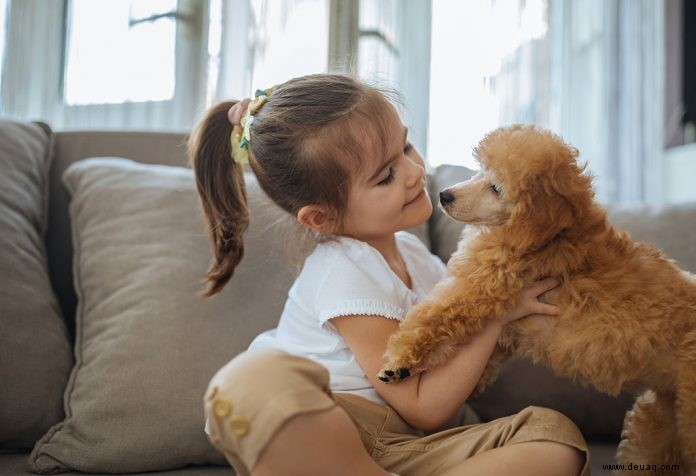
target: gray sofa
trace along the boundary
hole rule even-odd
[[[246,175],[252,222],[246,237],[246,255],[232,280],[222,293],[209,301],[197,297],[210,256],[204,223],[198,205],[183,134],[132,132],[52,132],[46,124],[2,121],[0,125],[0,164],[6,172],[0,177],[1,297],[0,346],[0,475],[27,475],[32,471],[134,474],[162,471],[167,475],[230,474],[223,458],[208,444],[203,432],[202,400],[206,385],[216,370],[248,345],[256,334],[275,325],[291,283],[310,247],[294,222],[268,202],[250,173]],[[612,398],[563,380],[523,359],[506,362],[496,383],[468,403],[483,421],[518,411],[531,403],[561,410],[578,424],[591,446],[593,474],[608,474],[601,466],[612,463],[624,412],[632,400],[627,394]],[[696,204],[660,210],[613,211],[612,220],[637,238],[654,242],[684,267],[696,272]],[[412,230],[445,261],[454,249],[461,227],[436,210],[428,224]],[[429,172],[430,195],[467,177],[471,172],[461,167],[441,166]]]

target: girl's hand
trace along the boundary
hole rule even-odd
[[[516,306],[512,308],[504,315],[501,318],[502,323],[505,324],[530,315],[557,315],[561,314],[561,309],[557,306],[546,303],[539,300],[539,296],[561,284],[560,279],[554,278],[546,278],[526,286],[520,290]]]

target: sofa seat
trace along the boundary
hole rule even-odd
[[[617,441],[607,441],[605,442],[595,441],[589,443],[591,458],[591,474],[594,476],[609,476],[611,472],[602,468],[602,465],[614,464],[614,454],[616,450]],[[153,473],[130,473],[134,476],[142,476],[155,474],[161,476],[207,476],[228,475],[233,474],[232,468],[221,466],[189,466],[184,468],[168,471]],[[26,467],[28,453],[21,453],[19,454],[8,454],[0,455],[0,476],[32,476],[36,473],[31,473]],[[95,476],[95,473],[68,472],[60,474],[70,475]]]
[[[129,473],[133,476],[155,475],[168,476],[220,476],[233,474],[231,468],[223,466],[187,466],[187,467],[174,470],[152,473]],[[27,459],[30,453],[20,453],[16,454],[4,454],[0,455],[0,476],[35,476],[36,473],[30,472],[27,467]],[[95,475],[95,473],[70,472],[59,474],[72,475],[79,475],[86,476]]]

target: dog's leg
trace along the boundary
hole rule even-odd
[[[411,309],[395,334],[390,337],[385,354],[386,362],[377,377],[387,383],[400,380],[441,364],[451,358],[458,346],[466,342],[467,337],[481,330],[486,319],[494,315],[495,305],[484,299],[470,300],[455,291],[446,297],[440,296],[424,300]]]
[[[625,471],[616,471],[616,475],[672,475],[687,474],[679,471],[665,469],[665,465],[679,464],[678,448],[675,447],[677,430],[675,418],[675,407],[673,397],[648,390],[639,396],[632,408],[625,416],[622,438],[617,451],[617,461],[626,467]]]

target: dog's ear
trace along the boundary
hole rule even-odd
[[[540,248],[556,237],[565,229],[573,225],[573,209],[568,202],[561,197],[547,194],[539,191],[535,191],[516,204],[505,232],[508,236],[507,242],[511,243],[515,250],[525,252]]]
[[[509,221],[506,233],[509,234],[507,241],[512,243],[516,250],[525,252],[538,249],[545,245],[567,229],[573,226],[592,202],[591,178],[583,174],[584,168],[579,166],[575,160],[577,153],[574,149],[570,149],[565,160],[556,163],[552,169],[533,179],[519,196]]]

